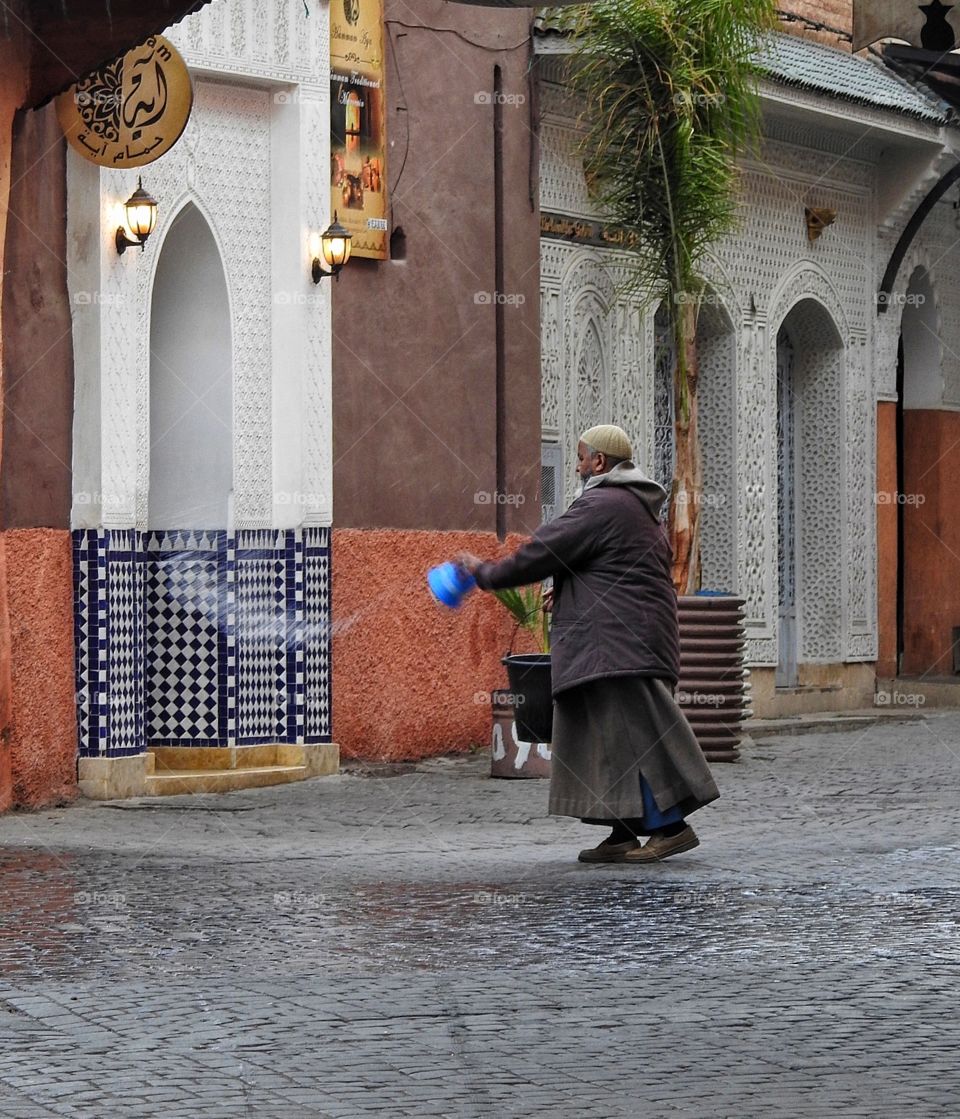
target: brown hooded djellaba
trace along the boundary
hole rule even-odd
[[[676,595],[670,578],[671,548],[659,515],[666,491],[628,461],[588,480],[583,491],[566,512],[538,528],[531,540],[501,562],[481,564],[475,575],[480,588],[492,590],[554,579],[554,606],[551,632],[552,680],[555,708],[550,810],[553,814],[610,819],[644,816],[639,773],[648,782],[661,812],[677,805],[685,815],[720,796],[713,778],[687,721],[672,697],[679,673],[679,644]]]

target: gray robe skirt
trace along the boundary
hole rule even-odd
[[[602,678],[564,690],[555,696],[549,814],[601,819],[639,818],[645,815],[639,775],[649,784],[658,808],[663,812],[676,805],[685,816],[720,796],[708,764],[685,717],[674,700],[669,683],[648,675]]]

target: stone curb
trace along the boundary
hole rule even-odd
[[[838,713],[821,713],[783,717],[775,719],[753,719],[744,724],[745,736],[741,745],[749,746],[752,740],[777,736],[792,736],[816,733],[835,733],[866,728],[887,723],[917,722],[924,721],[927,716],[920,712],[863,710]],[[938,708],[937,713],[943,713],[944,709]]]

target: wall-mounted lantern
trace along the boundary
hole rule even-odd
[[[322,278],[329,276],[338,277],[340,271],[350,258],[351,248],[351,233],[338,222],[335,210],[333,223],[322,233],[320,240],[321,255],[328,268],[323,267],[319,256],[313,256],[311,273],[314,284],[318,284]]]
[[[138,187],[125,204],[127,225],[136,239],[130,240],[123,226],[117,228],[115,241],[118,254],[122,255],[128,247],[139,247],[143,249],[156,224],[158,208],[157,201],[142,187],[142,182],[138,177]]]

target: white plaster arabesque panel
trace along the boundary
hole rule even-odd
[[[544,438],[559,440],[568,458],[581,431],[599,422],[615,422],[622,426],[635,442],[637,463],[648,470],[652,464],[651,446],[645,436],[647,427],[644,380],[652,375],[652,360],[643,341],[645,330],[640,300],[626,291],[622,253],[544,238],[541,242],[542,324],[542,373],[541,406]],[[564,496],[566,505],[574,498],[574,471],[567,469],[564,479]]]
[[[738,438],[735,388],[737,381],[737,344],[733,323],[720,301],[707,303],[701,308],[697,333],[699,369],[698,418],[702,451],[701,559],[702,587],[733,593],[739,593],[739,575],[737,566],[738,498],[736,451]],[[706,297],[719,300],[718,294],[711,290]]]
[[[204,214],[221,251],[231,304],[234,388],[234,528],[269,527],[277,518],[276,487],[296,490],[280,513],[294,523],[329,524],[332,517],[331,472],[332,455],[329,287],[310,283],[307,241],[328,222],[328,52],[328,7],[295,0],[217,0],[167,33],[184,54],[195,80],[195,106],[184,137],[168,154],[139,172],[160,205],[158,226],[144,254],[131,249],[120,259],[113,246],[113,233],[122,216],[122,204],[136,186],[138,172],[101,170],[99,214],[82,188],[91,175],[71,156],[69,217],[72,262],[84,285],[97,288],[98,298],[76,321],[78,400],[96,394],[100,400],[100,504],[87,496],[74,507],[74,524],[145,527],[149,485],[149,309],[153,270],[167,229],[181,207],[191,201]],[[280,111],[297,113],[296,141],[279,151],[271,143]],[[275,329],[273,309],[277,292],[289,303],[284,331]],[[75,479],[75,489],[89,489],[96,470],[89,468]],[[93,441],[93,434],[78,427],[75,442]],[[292,178],[295,186],[283,193],[272,188]],[[297,438],[283,439],[285,425],[296,426]],[[276,402],[290,415],[273,415]],[[81,447],[77,461],[91,458]]]
[[[225,84],[196,81],[194,112],[203,130],[203,140],[196,146],[178,145],[156,165],[149,184],[161,204],[162,221],[154,235],[150,265],[156,264],[166,231],[183,205],[192,200],[205,215],[219,246],[230,293],[234,395],[234,518],[238,527],[267,527],[271,516],[271,394],[270,329],[271,287],[269,225],[250,218],[268,204],[270,188],[270,95],[267,91],[239,88]],[[149,396],[149,314],[154,268],[136,259],[126,270],[135,283],[134,298],[138,317],[136,358],[139,420],[146,425]],[[149,426],[138,428],[138,523],[146,516],[149,487]],[[187,160],[193,161],[193,189],[187,188]]]

